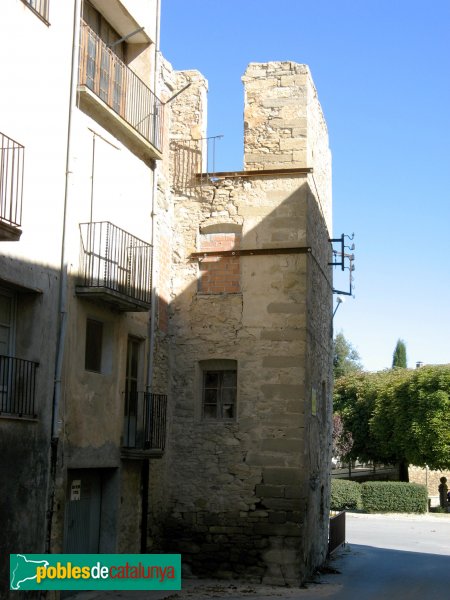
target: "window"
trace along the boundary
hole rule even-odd
[[[123,85],[123,69],[122,64],[125,59],[125,42],[119,42],[121,36],[88,1],[83,4],[83,19],[91,29],[94,35],[88,35],[87,50],[86,78],[87,86],[94,91],[119,114],[124,115],[125,92]],[[99,43],[100,39],[104,44]]]
[[[137,338],[128,337],[125,389],[124,422],[124,446],[129,447],[135,447],[137,440],[138,402],[139,364],[141,342]]]
[[[103,323],[99,321],[88,318],[86,324],[86,335],[85,358],[85,370],[101,373],[102,364],[103,326]]]
[[[27,417],[35,418],[36,369],[38,365],[32,361],[22,359],[15,357],[16,317],[16,295],[11,291],[0,289],[0,413],[16,418]]]
[[[13,351],[14,327],[15,299],[13,295],[0,290],[0,355],[7,356],[12,355]]]
[[[237,376],[236,361],[226,360],[218,360],[216,361],[202,361],[202,418],[206,420],[223,420],[234,419],[236,415],[237,381]]]

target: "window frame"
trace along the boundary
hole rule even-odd
[[[4,327],[5,329],[8,328],[8,341],[7,345],[8,349],[6,355],[11,357],[15,356],[16,327],[17,303],[17,295],[12,291],[0,287],[0,296],[4,297],[9,299],[10,303],[10,313],[9,317],[8,322],[0,322],[0,326]]]
[[[203,422],[231,422],[236,421],[237,415],[238,385],[237,376],[238,378],[237,362],[232,360],[212,360],[210,361],[201,361],[200,365],[201,373],[201,406],[200,417]],[[216,390],[216,397],[214,402],[207,401],[207,391]],[[226,375],[233,374],[234,381],[234,385],[230,385],[225,382]],[[226,400],[225,390],[232,390],[232,402]],[[216,377],[217,385],[207,384],[207,378]],[[215,415],[207,415],[207,407],[215,407]],[[227,417],[227,407],[231,409],[232,415]]]

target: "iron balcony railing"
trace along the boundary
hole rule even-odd
[[[86,23],[81,21],[81,32],[79,68],[79,85],[84,85],[91,90],[113,110],[158,150],[162,150],[162,138],[163,104],[147,86],[101,39]]]
[[[0,414],[5,414],[20,417],[36,418],[35,402],[36,380],[36,371],[38,364],[31,361],[0,355]]]
[[[125,392],[124,432],[123,447],[128,449],[143,450],[156,450],[163,451],[165,447],[166,433],[167,395],[131,391],[133,392]]]
[[[22,197],[24,170],[24,147],[2,133],[0,133],[1,152],[0,159],[0,221],[4,222],[14,227],[20,227],[22,218]]]
[[[49,0],[22,0],[25,4],[29,6],[37,15],[47,23],[49,18]]]
[[[80,262],[81,278],[80,285],[89,288],[100,288],[113,291],[130,298],[150,305],[151,293],[152,246],[121,229],[109,222],[91,222],[80,224],[81,242],[81,253]]]

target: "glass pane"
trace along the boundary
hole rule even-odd
[[[236,387],[236,378],[237,374],[236,371],[223,371],[223,386],[226,387]]]
[[[235,404],[236,392],[234,388],[224,388],[226,389],[222,389],[222,405],[229,404]]]
[[[219,372],[207,371],[204,376],[204,382],[205,388],[217,388],[219,383]]]
[[[0,295],[0,324],[6,325],[10,326],[11,316],[11,309],[12,299],[7,296]]]
[[[216,419],[217,417],[217,407],[214,405],[204,405],[204,409],[203,412],[204,418],[211,419]]]
[[[139,356],[139,343],[137,340],[133,340],[129,339],[128,343],[127,356],[127,364],[126,375],[127,379],[137,380],[138,376]]]
[[[95,39],[89,34],[88,41],[87,57],[86,66],[86,84],[90,89],[94,89],[95,76],[96,66],[96,51],[97,51]]]
[[[205,389],[204,394],[204,403],[207,404],[217,404],[217,394],[218,396],[217,390],[213,389]]]
[[[9,355],[9,345],[10,333],[10,329],[11,328],[0,325],[0,355]]]
[[[234,416],[234,405],[223,405],[223,418],[233,418]]]

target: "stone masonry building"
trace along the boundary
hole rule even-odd
[[[156,541],[159,534],[167,550],[182,552],[187,568],[195,574],[248,577],[276,584],[299,584],[325,557],[327,545],[330,447],[332,336],[332,286],[330,265],[331,171],[326,127],[309,70],[304,64],[284,63],[250,64],[243,78],[245,89],[245,162],[243,172],[199,174],[174,196],[173,243],[173,280],[170,331],[170,443],[164,460],[154,470],[156,488],[164,491],[151,519]],[[179,75],[193,85],[174,104],[176,130],[173,134],[172,170],[179,172],[179,163],[194,164],[185,154],[201,152],[205,129],[205,82],[199,73],[193,72]]]

